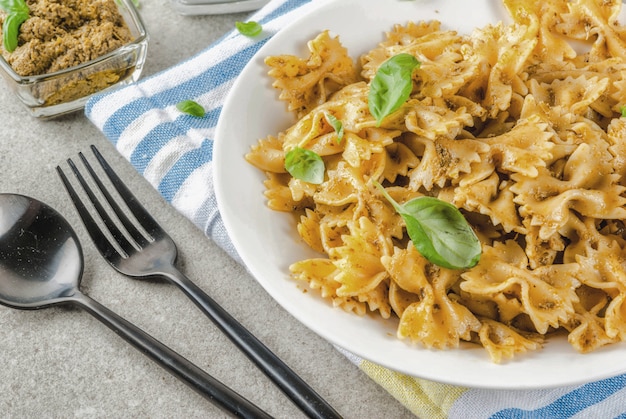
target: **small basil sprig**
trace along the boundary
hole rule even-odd
[[[0,8],[7,13],[2,29],[3,35],[3,47],[8,52],[12,52],[17,48],[18,42],[19,28],[21,24],[29,18],[30,11],[24,0],[0,0]]]
[[[370,83],[370,89],[368,97],[368,104],[370,112],[375,118],[379,127],[385,117],[398,109],[406,102],[410,95],[413,87],[412,75],[414,70],[420,66],[420,62],[411,54],[401,53],[390,58],[380,65],[375,76]]]
[[[337,135],[337,142],[340,143],[343,138],[344,132],[343,124],[342,121],[337,118],[333,115],[329,113],[324,113],[325,117],[328,122],[333,128],[335,131]]]
[[[192,100],[184,100],[176,104],[176,108],[180,111],[187,114],[197,117],[203,117],[205,114],[205,109],[201,105],[196,102]]]
[[[417,250],[430,262],[439,266],[451,269],[460,269],[471,268],[478,263],[481,253],[481,244],[474,232],[459,210],[454,205],[436,198],[426,196],[415,198],[402,205],[398,204],[377,181],[376,186],[380,189],[385,197],[405,221],[407,232]]]
[[[295,147],[285,154],[285,170],[295,178],[314,184],[320,184],[324,181],[325,169],[325,165],[323,159],[318,154],[313,151],[299,147]]]
[[[250,21],[246,22],[236,21],[235,24],[236,28],[241,34],[246,36],[253,37],[259,35],[262,31],[262,25],[255,21]]]

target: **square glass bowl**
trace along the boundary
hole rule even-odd
[[[0,54],[0,73],[8,85],[35,118],[51,118],[82,109],[90,96],[110,88],[131,83],[139,79],[143,68],[147,51],[148,35],[143,21],[132,0],[114,0],[131,33],[133,38],[130,42],[112,51],[93,60],[56,72],[42,75],[30,76],[19,76]]]

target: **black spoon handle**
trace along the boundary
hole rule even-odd
[[[249,418],[271,418],[271,416],[176,352],[131,323],[110,310],[101,304],[84,294],[78,292],[72,297],[72,302],[84,309],[106,325],[116,333],[155,362],[206,398],[225,411],[238,417]]]

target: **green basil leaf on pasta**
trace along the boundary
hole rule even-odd
[[[325,169],[325,165],[323,159],[316,153],[310,150],[299,147],[296,147],[288,152],[285,156],[285,170],[295,178],[314,184],[320,184],[324,181]]]
[[[368,104],[370,112],[375,118],[379,127],[384,118],[400,108],[408,99],[412,91],[413,85],[412,75],[414,70],[420,66],[420,62],[411,54],[401,53],[390,58],[381,64],[370,84],[370,89],[368,97]]]
[[[480,258],[482,249],[480,242],[473,230],[460,211],[454,205],[436,198],[426,196],[415,198],[401,205],[394,200],[379,183],[376,184],[383,194],[405,221],[407,232],[417,250],[430,262],[439,266],[451,269],[461,269],[470,268],[476,265]]]
[[[344,132],[343,124],[342,121],[337,118],[333,115],[329,113],[325,113],[325,117],[328,122],[333,128],[335,131],[337,135],[337,142],[340,143],[343,138]]]

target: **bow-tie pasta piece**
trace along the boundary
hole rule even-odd
[[[480,343],[488,352],[493,362],[498,364],[507,359],[513,358],[516,354],[539,349],[542,345],[543,340],[540,335],[522,332],[504,324],[490,319],[481,319],[482,324],[478,333]]]
[[[325,102],[331,94],[343,87],[357,81],[357,75],[354,63],[343,46],[341,46],[337,38],[331,38],[328,31],[324,31],[316,38],[307,44],[312,55],[306,60],[290,55],[273,56],[266,59],[266,64],[271,67],[270,76],[275,79],[273,86],[281,91],[280,98],[287,102],[289,111],[294,112],[299,118],[305,115],[316,106]]]
[[[515,195],[510,190],[510,184],[506,184],[501,181],[497,173],[493,172],[489,177],[483,180],[469,184],[462,185],[454,188],[453,197],[447,199],[460,208],[488,216],[493,226],[500,226],[505,233],[509,233],[513,231],[523,234],[528,230],[523,226],[515,204],[513,199]],[[442,197],[446,195],[438,195]]]
[[[439,138],[432,140],[418,136],[409,136],[406,143],[415,153],[419,153],[421,160],[420,164],[408,174],[410,189],[431,191],[436,187],[442,188],[452,180],[457,180],[465,173],[471,173],[472,163],[480,162],[489,148],[483,142],[470,139],[453,139]]]
[[[575,313],[573,303],[579,301],[574,290],[580,285],[575,276],[579,267],[575,264],[552,265],[529,270],[526,256],[523,250],[516,242],[510,240],[503,244],[497,242],[495,247],[486,247],[481,259],[481,263],[476,268],[462,274],[464,281],[460,285],[461,289],[469,294],[488,298],[498,305],[498,316],[495,320],[508,324],[514,324],[519,316],[531,321],[534,333],[546,334],[550,328],[557,329]]]

